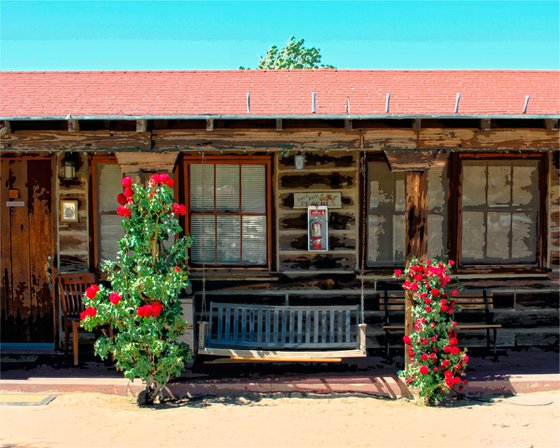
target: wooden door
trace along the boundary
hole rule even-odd
[[[52,177],[51,160],[47,159],[4,159],[0,161],[1,173],[0,203],[1,211],[1,288],[0,292],[1,320],[1,343],[54,343],[54,301],[46,268],[47,258],[53,256],[52,195]]]

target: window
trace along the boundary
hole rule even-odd
[[[120,168],[114,159],[108,158],[98,158],[92,160],[93,200],[92,208],[93,212],[94,244],[94,262],[97,269],[102,260],[111,259],[115,259],[118,249],[118,242],[125,232],[121,224],[122,218],[116,214],[117,204],[116,198],[118,194],[122,192],[121,180],[122,176]]]
[[[541,161],[536,159],[482,160],[461,159],[461,204],[459,221],[461,230],[461,245],[460,256],[462,265],[504,264],[537,264],[539,255],[539,228],[542,218],[540,210],[539,176]]]
[[[367,218],[368,240],[367,261],[368,265],[385,265],[389,266],[402,265],[405,260],[405,193],[406,185],[404,172],[391,172],[388,164],[383,160],[368,162],[368,214]],[[428,171],[428,205],[429,209],[428,222],[428,253],[430,257],[445,256],[447,252],[447,186],[448,182],[445,170],[441,169],[436,169]]]
[[[206,157],[202,159],[186,161],[186,183],[189,212],[189,224],[190,234],[194,239],[191,251],[191,260],[192,264],[265,266],[269,266],[270,212],[270,188],[269,184],[270,170],[270,158],[256,158],[230,159]]]

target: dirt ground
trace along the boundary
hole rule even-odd
[[[253,396],[197,399],[177,405],[152,408],[138,408],[130,397],[80,393],[63,393],[46,406],[0,406],[0,446],[36,448],[61,447],[239,447],[491,447],[556,448],[560,446],[560,391],[535,393],[506,398],[466,399],[444,408],[424,408],[406,400],[392,401],[360,396],[312,397],[299,394],[263,397]]]

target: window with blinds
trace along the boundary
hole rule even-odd
[[[268,185],[267,177],[270,169],[268,161],[249,160],[243,161],[205,159],[186,162],[190,229],[190,234],[194,239],[191,249],[191,263],[196,264],[231,265],[244,265],[265,266],[268,261],[269,216]]]
[[[95,253],[95,264],[98,268],[102,260],[111,259],[115,259],[118,249],[118,242],[125,232],[121,224],[122,218],[116,214],[117,204],[117,195],[122,192],[121,180],[122,176],[120,168],[116,163],[106,162],[99,161],[99,162],[94,161],[93,166],[93,176],[95,193],[93,206],[95,211],[94,217]]]
[[[462,160],[461,235],[461,260],[463,264],[511,263],[537,264],[538,246],[539,205],[540,198],[539,187],[539,160],[517,160]]]
[[[368,175],[367,258],[368,265],[402,265],[405,260],[405,214],[406,184],[404,172],[391,172],[387,163],[381,160],[368,162],[367,171]],[[447,200],[448,180],[444,169],[437,169],[428,171],[428,257],[445,257],[447,253]]]

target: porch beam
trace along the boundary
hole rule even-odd
[[[79,120],[73,119],[68,119],[68,132],[75,133],[75,132],[79,132],[80,129]]]
[[[407,171],[425,171],[431,168],[443,168],[446,164],[448,156],[448,151],[426,150],[395,149],[391,150],[387,149],[385,152],[390,168],[392,172]]]
[[[345,119],[344,122],[345,130],[348,132],[352,131],[353,125],[353,123],[351,119]]]
[[[2,135],[3,136],[8,134],[11,133],[11,124],[9,121],[5,120],[0,123],[0,135]]]
[[[206,120],[206,131],[210,132],[214,130],[214,119],[211,118]]]
[[[487,131],[491,129],[491,119],[489,118],[482,118],[481,121],[480,128],[485,131]]]
[[[282,131],[283,129],[283,120],[281,119],[276,119],[276,130],[278,131]]]
[[[419,118],[415,119],[414,118],[413,125],[413,129],[416,131],[420,131],[421,127],[422,120]]]
[[[410,265],[412,258],[417,258],[424,261],[427,257],[428,243],[428,192],[427,171],[406,171],[406,198],[405,213],[406,229],[405,244],[406,266]],[[414,326],[412,315],[412,308],[413,300],[411,291],[406,291],[405,316],[405,334],[408,335],[413,332]],[[405,348],[405,368],[409,365],[410,359],[407,351]]]
[[[136,120],[136,132],[146,132],[147,130],[147,123],[148,123],[146,119],[138,119],[140,120]]]
[[[546,119],[544,120],[545,124],[545,127],[547,131],[554,131],[559,129],[559,119]]]

